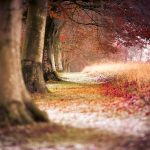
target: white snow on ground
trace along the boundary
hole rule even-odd
[[[35,145],[33,148],[33,144],[31,147],[30,145],[30,149],[32,146],[32,150],[99,150],[99,148],[92,144],[88,144],[84,145],[86,144],[72,143],[69,144],[67,143],[59,145],[47,145],[47,143],[43,143],[43,145],[40,143],[38,146],[37,144],[35,149]],[[106,150],[104,147],[103,150]]]
[[[49,116],[50,119],[57,123],[60,123],[65,125],[69,125],[78,128],[96,128],[102,130],[104,130],[115,133],[116,134],[133,135],[138,136],[144,136],[145,133],[149,131],[149,129],[148,125],[145,124],[145,121],[143,117],[142,119],[140,118],[130,117],[122,119],[118,118],[110,118],[106,117],[103,115],[95,113],[86,113],[74,112],[68,113],[70,112],[64,112],[60,111],[57,109],[49,109],[51,110],[47,110],[47,112]]]
[[[129,117],[120,118],[112,117],[108,117],[105,115],[100,111],[96,112],[84,113],[83,112],[81,113],[78,109],[74,108],[77,107],[72,105],[67,109],[70,110],[72,109],[76,111],[68,111],[66,112],[62,111],[58,108],[50,108],[47,112],[50,119],[57,123],[62,123],[60,124],[69,125],[78,128],[95,128],[101,130],[105,130],[116,134],[123,135],[143,136],[146,134],[144,133],[150,132],[149,124],[148,126],[146,118],[142,117],[133,116]],[[61,77],[68,81],[80,83],[96,83],[99,78],[105,79],[103,78],[105,77],[97,77],[93,78],[88,75],[89,74],[83,73],[66,73]]]
[[[126,136],[130,135],[138,137],[142,137],[144,139],[145,134],[149,132],[150,132],[150,125],[147,124],[147,119],[142,116],[142,117],[135,116],[120,118],[113,117],[109,117],[103,114],[104,113],[99,110],[98,112],[89,112],[91,113],[80,112],[79,106],[80,108],[84,106],[85,109],[90,106],[84,105],[77,106],[72,104],[69,108],[65,108],[69,111],[63,111],[59,109],[61,108],[54,108],[50,107],[50,108],[46,110],[50,119],[51,120],[57,123],[64,124],[62,125],[67,125],[78,128],[92,128],[100,130],[108,131],[108,132]],[[2,144],[0,139],[0,150],[114,150],[127,150],[126,146],[120,147],[120,145],[113,145],[113,143],[107,143],[107,141],[101,143],[101,144],[100,148],[93,144],[88,144],[72,143],[68,143],[59,145],[55,144],[56,145],[50,145],[47,143],[39,143],[39,145],[29,145],[24,147],[17,145],[7,143],[4,145],[2,141]],[[92,78],[88,75],[84,73],[67,73],[62,76],[63,79],[67,81],[75,82],[80,83],[97,83],[97,80],[102,79],[104,79],[104,76]],[[51,85],[49,83],[48,87],[51,86],[57,86],[57,84]],[[133,150],[137,150],[136,148],[134,149],[134,144],[133,146]],[[46,109],[44,108],[40,108],[44,110]]]

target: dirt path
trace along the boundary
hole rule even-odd
[[[109,97],[105,97],[100,94],[99,89],[99,85],[93,84],[99,81],[103,81],[105,80],[104,76],[92,78],[85,74],[76,73],[72,74],[67,73],[62,77],[68,81],[74,82],[76,83],[61,83],[49,84],[47,85],[50,90],[54,95],[48,100],[44,102],[43,108],[42,106],[42,102],[38,101],[41,109],[45,110],[48,114],[50,119],[57,123],[64,125],[68,125],[72,127],[84,129],[87,128],[96,129],[100,131],[104,131],[118,136],[122,136],[127,137],[131,136],[136,139],[140,138],[146,140],[150,147],[150,142],[148,142],[150,139],[147,139],[147,135],[149,135],[150,131],[150,122],[149,117],[142,114],[143,111],[129,114],[127,111],[123,111],[119,110],[118,112],[107,109],[107,104],[113,101],[117,101],[116,99],[112,99]],[[112,149],[110,148],[113,144],[112,142],[109,146],[101,147],[102,150]],[[119,148],[119,145],[116,145],[115,149],[127,149],[124,147]],[[103,141],[102,145],[107,145],[107,141]],[[146,145],[143,149],[150,149]],[[130,143],[130,139],[124,139]],[[132,150],[133,149],[139,149],[133,146]],[[86,83],[84,84],[76,84],[78,83]],[[89,148],[92,150],[97,148]],[[87,149],[86,147],[82,149]],[[114,144],[115,146],[115,141]]]
[[[121,100],[117,98],[106,97],[100,94],[100,85],[94,83],[103,82],[106,80],[102,76],[93,78],[85,74],[76,73],[72,74],[69,73],[62,76],[66,81],[72,81],[70,82],[56,82],[52,84],[46,84],[50,91],[50,94],[46,95],[34,94],[33,98],[40,108],[41,109],[47,112],[50,120],[60,125],[51,124],[31,126],[19,129],[14,128],[10,131],[4,132],[0,132],[0,150],[67,150],[150,150],[150,120],[149,116],[144,116],[144,110],[139,111],[134,111],[130,113],[133,108],[119,109],[121,108],[116,109],[116,105],[110,107],[109,103],[117,103]],[[5,134],[6,136],[2,136]]]
[[[61,78],[65,81],[68,81],[76,83],[82,83],[97,84],[103,83],[107,80],[106,76],[102,75],[92,77],[87,73],[77,72],[73,72],[75,73],[67,73],[61,74]]]
[[[93,85],[90,83],[94,83],[98,81],[104,81],[105,77],[97,77],[93,78],[87,75],[88,74],[78,73],[68,73],[64,75],[67,81],[71,81],[77,83],[89,83],[88,85],[80,84],[72,84],[65,85],[61,84],[47,85],[49,89],[51,89],[55,93],[59,95],[61,95],[61,99],[53,103],[54,102],[52,102],[50,107],[46,108],[46,110],[48,113],[50,119],[58,123],[61,123],[66,125],[70,125],[74,127],[81,128],[101,128],[115,133],[122,134],[126,134],[139,136],[143,136],[144,134],[145,133],[149,131],[149,127],[147,123],[147,117],[143,116],[140,115],[142,114],[134,114],[129,115],[125,112],[119,116],[117,116],[108,110],[104,112],[104,108],[102,104],[102,101],[108,101],[109,102],[110,97],[106,98],[101,95],[100,94],[99,89],[99,85]],[[60,103],[60,105],[57,105],[57,102]],[[60,114],[58,115],[55,114]]]

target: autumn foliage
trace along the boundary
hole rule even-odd
[[[150,64],[148,63],[131,63],[125,64],[121,63],[123,64],[107,64],[96,66],[100,68],[97,71],[95,65],[95,70],[93,69],[90,74],[93,76],[101,75],[102,74],[109,77],[110,79],[105,84],[101,85],[100,84],[99,92],[103,95],[109,97],[111,98],[109,99],[114,99],[114,101],[108,104],[107,107],[111,109],[115,109],[115,111],[120,111],[124,110],[128,112],[129,113],[137,112],[143,109],[145,109],[144,115],[150,115],[150,75],[149,77],[150,71]],[[89,68],[84,70],[84,71],[89,72],[87,71],[91,69]]]

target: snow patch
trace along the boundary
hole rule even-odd
[[[144,120],[144,118],[133,117],[123,118],[125,119],[117,118],[113,117],[113,118],[106,117],[101,114],[98,115],[97,113],[89,113],[71,112],[63,112],[57,109],[49,109],[51,110],[47,110],[48,115],[50,119],[57,123],[60,123],[64,125],[69,125],[73,127],[80,128],[94,128],[98,129],[103,130],[117,134],[131,135],[136,136],[144,136],[146,132],[150,131],[149,130],[149,128],[146,124],[146,120]]]

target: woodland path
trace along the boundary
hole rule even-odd
[[[49,118],[57,123],[60,123],[66,125],[70,125],[74,127],[85,128],[101,128],[108,131],[116,133],[130,135],[143,136],[145,132],[149,131],[149,129],[146,123],[147,118],[142,117],[139,115],[134,116],[126,114],[122,114],[121,116],[117,116],[108,110],[104,112],[104,107],[102,106],[100,101],[104,99],[105,101],[104,97],[101,96],[98,91],[98,86],[100,85],[94,85],[95,83],[98,84],[102,83],[106,80],[105,78],[101,76],[93,78],[89,76],[85,73],[66,73],[63,77],[64,80],[74,82],[74,83],[65,85],[57,83],[55,84],[47,84],[48,88],[54,90],[61,98],[59,107],[55,102],[50,104],[46,110],[49,116]],[[82,84],[73,84],[75,83],[84,83]],[[60,115],[55,115],[58,114]]]
[[[75,73],[67,73],[61,74],[61,78],[65,81],[68,81],[76,83],[80,83],[93,84],[98,84],[103,83],[108,79],[103,75],[101,75],[93,77],[91,76],[87,73],[77,72],[73,72]]]
[[[130,115],[126,112],[121,112],[117,114],[105,106],[107,100],[109,104],[109,98],[103,97],[99,92],[99,84],[104,84],[107,80],[107,78],[101,75],[93,78],[89,75],[85,73],[66,73],[62,75],[63,80],[69,81],[73,83],[60,83],[48,84],[47,87],[51,90],[53,94],[57,93],[57,96],[53,100],[49,102],[42,108],[42,104],[40,109],[46,110],[50,119],[57,123],[63,124],[64,125],[68,125],[72,127],[84,129],[87,128],[96,129],[100,131],[104,131],[120,136],[124,135],[125,138],[130,136],[136,139],[139,138],[146,139],[148,145],[142,148],[142,150],[145,149],[150,150],[150,142],[147,141],[148,140],[146,136],[150,134],[150,125],[149,118],[137,113],[138,114],[130,114]],[[108,145],[106,140],[105,143],[100,143],[104,146],[100,147],[88,148],[92,150],[99,149],[103,150],[112,149],[112,144]],[[119,147],[117,145],[115,149],[121,150],[132,149],[137,149],[137,147],[132,147],[129,143],[128,147]],[[131,145],[135,145],[134,141]],[[130,143],[130,137],[128,142]],[[87,148],[82,147],[86,150]]]
[[[58,128],[51,130],[50,125],[42,126],[38,127],[38,129],[30,130],[25,135],[31,140],[25,144],[19,144],[18,142],[12,143],[10,139],[5,140],[0,137],[0,141],[6,141],[0,143],[0,150],[66,150],[150,150],[150,118],[140,113],[129,114],[125,111],[113,111],[113,109],[109,109],[108,104],[115,100],[108,97],[106,97],[100,94],[100,85],[107,80],[102,76],[92,77],[87,74],[81,73],[67,73],[61,75],[62,79],[71,82],[55,82],[47,85],[48,89],[50,89],[50,94],[44,96],[36,94],[33,97],[40,108],[48,113],[50,120],[63,126],[65,126],[65,131]],[[38,133],[32,137],[34,132]],[[23,131],[19,129],[19,133]]]

